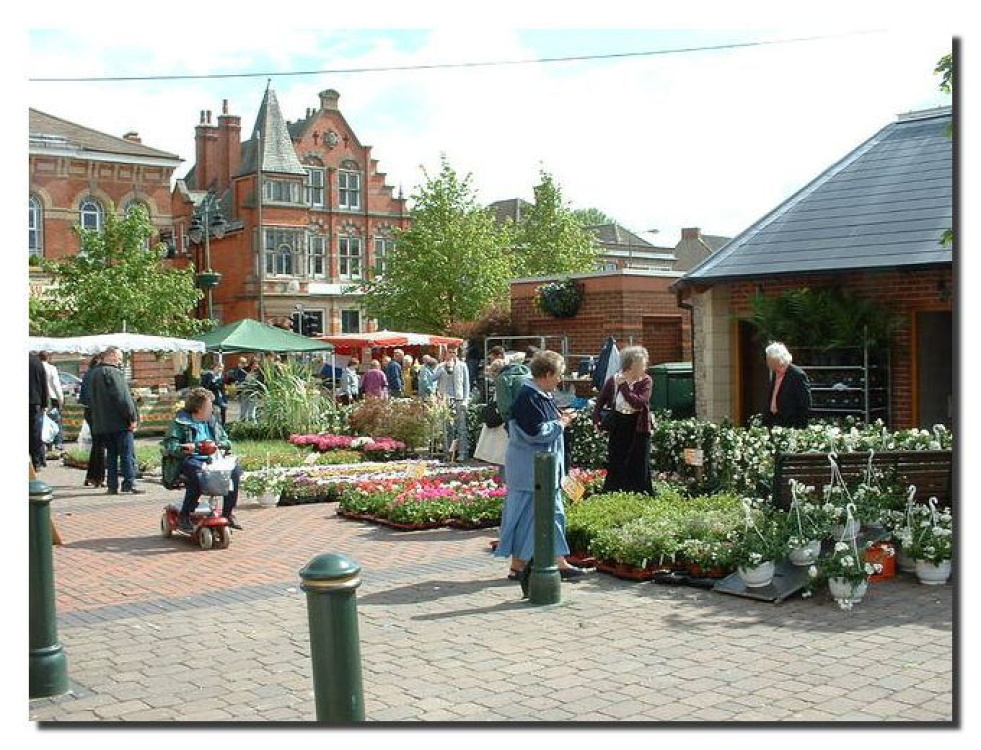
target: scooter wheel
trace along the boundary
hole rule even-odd
[[[199,530],[198,535],[198,540],[200,548],[206,550],[211,549],[214,543],[214,539],[213,534],[210,528],[204,527]]]
[[[214,549],[224,549],[228,547],[230,543],[230,534],[227,527],[216,527],[213,532],[214,540]]]
[[[168,518],[168,514],[165,512],[161,518],[160,525],[161,535],[165,538],[170,538],[173,534],[173,529],[170,525]]]

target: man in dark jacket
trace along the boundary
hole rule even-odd
[[[42,362],[36,354],[29,354],[29,452],[32,464],[35,470],[45,465],[45,451],[42,435],[43,418],[50,398],[47,385],[47,376]]]
[[[389,395],[393,398],[402,398],[404,394],[403,367],[404,352],[400,349],[395,349],[393,353],[391,361],[383,368],[388,382]]]
[[[769,345],[766,349],[766,358],[767,366],[772,374],[767,391],[767,407],[764,413],[764,423],[769,427],[776,426],[802,428],[807,427],[811,404],[809,379],[801,368],[792,364],[792,356],[782,343],[776,342]]]
[[[143,491],[135,487],[136,466],[134,436],[138,421],[138,412],[122,370],[122,352],[117,348],[110,348],[104,353],[91,378],[88,395],[90,401],[92,419],[91,430],[93,434],[101,437],[107,452],[107,480],[108,494],[119,494],[119,474],[122,474],[122,492],[142,495]]]

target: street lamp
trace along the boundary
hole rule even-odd
[[[218,240],[225,236],[227,222],[221,214],[216,197],[209,191],[199,205],[189,225],[187,234],[190,241],[196,245],[201,245],[203,240],[205,259],[205,272],[198,275],[199,284],[207,289],[207,312],[209,320],[213,318],[213,288],[219,283],[220,275],[212,271],[210,263],[210,238],[213,234]]]

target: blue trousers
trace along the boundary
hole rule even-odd
[[[130,429],[118,432],[101,434],[100,436],[106,448],[106,482],[109,490],[119,490],[119,475],[122,474],[122,490],[127,491],[133,488],[135,481],[136,468],[134,434]]]

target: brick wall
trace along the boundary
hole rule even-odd
[[[856,272],[847,276],[829,274],[792,276],[729,284],[730,300],[730,311],[734,316],[747,317],[751,311],[751,298],[758,291],[769,296],[775,296],[790,289],[806,286],[813,288],[836,286],[849,290],[861,297],[872,300],[897,314],[901,322],[890,349],[891,371],[891,425],[894,429],[914,426],[916,390],[914,324],[917,311],[952,311],[952,299],[941,300],[941,287],[954,293],[951,267],[942,268],[919,270],[893,270],[881,272]]]
[[[671,354],[671,361],[686,361],[691,359],[691,339],[690,312],[677,306],[675,294],[667,287],[677,279],[677,275],[656,275],[652,272],[630,271],[614,271],[577,277],[584,286],[584,301],[578,313],[572,318],[557,319],[539,311],[534,302],[535,291],[546,279],[514,281],[511,286],[511,313],[519,335],[567,335],[569,343],[569,351],[574,354],[597,354],[608,336],[613,336],[621,347],[632,341],[647,347],[654,363],[667,360],[654,358]],[[673,336],[677,338],[675,331],[680,332],[680,357],[676,346],[666,342]]]

